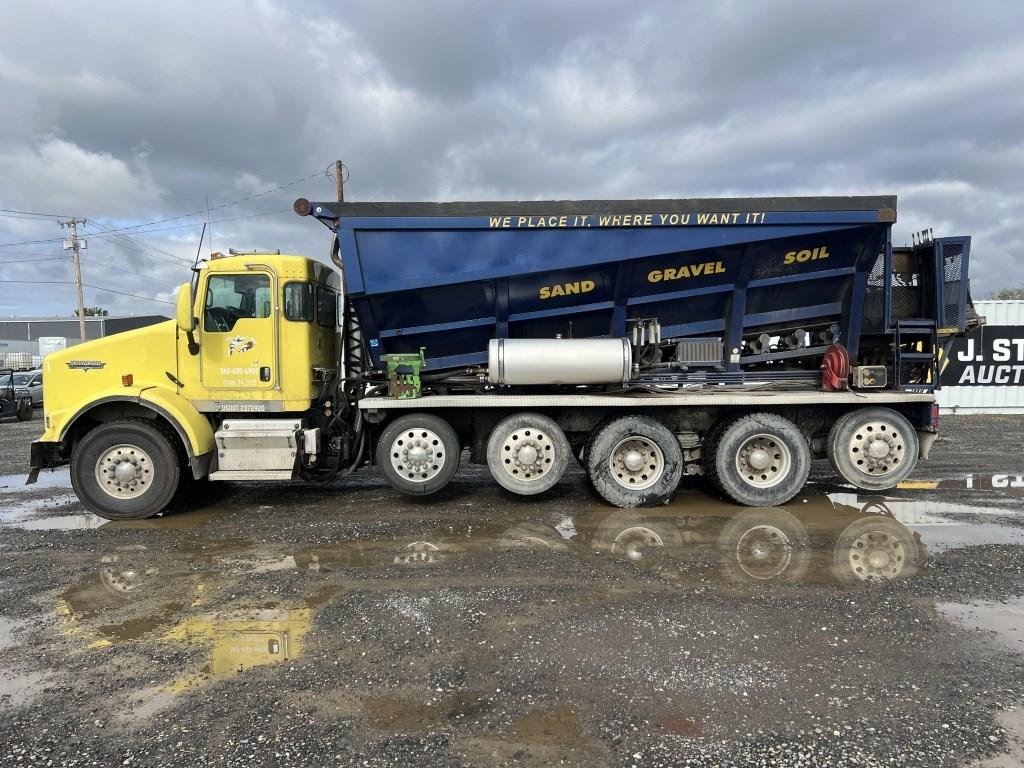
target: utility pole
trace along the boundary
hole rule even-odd
[[[338,202],[344,202],[344,186],[343,173],[344,167],[342,161],[336,160],[334,165],[336,186],[337,196]]]
[[[71,237],[64,240],[63,250],[72,250],[74,254],[75,280],[77,295],[80,336],[81,343],[86,341],[85,316],[80,260],[80,248],[87,248],[87,241],[79,239],[77,233],[77,225],[86,223],[86,219],[73,218],[68,221],[58,222],[62,228],[67,227],[71,229]]]

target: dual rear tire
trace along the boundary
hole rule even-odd
[[[809,443],[802,431],[790,420],[773,413],[754,413],[721,423],[711,430],[704,442],[705,474],[713,485],[725,496],[743,505],[755,507],[775,507],[789,502],[803,487],[810,472],[811,456]]]
[[[616,507],[627,508],[656,506],[669,500],[679,484],[683,469],[683,457],[678,439],[666,426],[651,417],[630,414],[608,422],[594,432],[584,453],[587,473],[592,487],[605,500]]]
[[[919,449],[919,443],[916,431],[903,415],[889,408],[875,407],[851,411],[835,422],[828,437],[827,450],[829,460],[838,475],[857,488],[873,491],[889,490],[907,478],[915,467]]]
[[[410,495],[428,495],[443,489],[455,474],[459,466],[461,449],[457,433],[445,420],[430,414],[415,414],[401,417],[390,423],[379,437],[376,453],[377,466],[384,477],[395,489]]]

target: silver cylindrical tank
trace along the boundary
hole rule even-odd
[[[488,349],[488,381],[493,384],[516,385],[543,385],[566,384],[570,385],[622,383],[630,378],[632,365],[631,348],[627,338],[592,338],[588,339],[491,339]]]

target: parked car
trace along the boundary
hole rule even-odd
[[[31,419],[33,414],[30,394],[27,389],[14,386],[12,373],[8,370],[0,372],[0,417],[11,416],[16,416],[19,421],[26,421]]]
[[[41,407],[43,402],[43,375],[41,370],[11,372],[0,373],[0,389],[10,387],[10,380],[13,374],[14,389],[20,390],[28,390],[34,407]]]

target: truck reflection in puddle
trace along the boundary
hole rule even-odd
[[[837,503],[827,496],[805,498],[787,507],[741,509],[713,502],[696,507],[682,503],[674,515],[669,507],[654,517],[620,509],[605,516],[589,534],[594,547],[639,563],[656,558],[682,564],[705,563],[703,578],[753,584],[777,580],[785,581],[832,582],[849,585],[878,580],[892,580],[910,577],[929,555],[919,536],[896,519],[886,503],[872,500],[857,506]]]
[[[57,604],[67,632],[79,633],[85,625],[93,643],[100,645],[131,639],[168,627],[180,614],[206,605],[210,592],[222,588],[242,573],[274,578],[276,572],[296,570],[341,576],[334,585],[340,589],[351,569],[385,569],[389,567],[428,567],[456,559],[527,550],[586,558],[609,556],[635,566],[656,568],[679,579],[688,574],[702,581],[757,584],[774,581],[856,584],[912,577],[929,553],[919,534],[906,526],[894,514],[904,502],[872,499],[861,501],[851,494],[806,496],[783,508],[746,508],[684,493],[673,504],[649,510],[612,509],[594,502],[510,525],[483,518],[473,524],[404,520],[416,533],[383,538],[364,534],[333,544],[310,546],[259,545],[243,540],[208,540],[179,542],[169,549],[131,545],[114,548],[102,555],[96,569],[62,594]],[[914,524],[927,528],[942,520],[916,514]],[[119,622],[134,601],[146,616],[130,615]],[[1009,537],[1015,529],[1001,528]]]
[[[312,626],[313,608],[266,608],[262,609],[215,612],[185,619],[162,636],[160,640],[209,646],[209,661],[201,670],[178,679],[166,686],[166,690],[177,693],[202,683],[211,678],[217,680],[228,679],[245,670],[256,666],[277,663],[298,657],[302,651],[302,640]]]
[[[670,505],[648,510],[612,509],[599,504],[581,506],[554,522],[526,521],[501,529],[483,523],[463,533],[452,528],[405,543],[400,540],[358,540],[294,551],[293,555],[298,568],[325,572],[386,564],[423,565],[445,561],[457,556],[522,548],[587,557],[605,554],[639,565],[667,569],[674,564],[693,574],[697,565],[702,579],[755,583],[773,580],[831,582],[851,584],[911,577],[928,555],[920,537],[896,519],[886,502],[871,500],[858,504],[839,503],[824,495],[804,497],[788,507],[744,508],[702,497],[698,505],[688,493]]]
[[[179,694],[212,681],[229,679],[248,669],[300,657],[318,610],[342,591],[366,589],[429,594],[447,585],[447,573],[462,586],[505,581],[514,586],[535,577],[528,565],[532,556],[585,559],[601,569],[640,569],[680,589],[715,584],[754,591],[775,582],[839,586],[863,585],[912,577],[929,555],[919,535],[895,518],[896,502],[837,495],[805,496],[782,508],[744,508],[685,492],[673,504],[649,510],[614,509],[595,502],[566,508],[554,505],[523,507],[535,517],[513,523],[483,513],[439,523],[430,511],[403,510],[394,514],[389,530],[405,530],[406,534],[375,535],[377,519],[347,521],[350,539],[326,545],[281,544],[185,537],[170,542],[157,534],[150,545],[117,546],[102,555],[95,570],[61,594],[56,609],[65,633],[91,649],[132,642],[181,644],[200,649],[200,659],[167,673],[167,680],[130,694],[124,710],[136,718],[148,716],[173,703]],[[307,579],[292,582],[306,596],[277,602],[259,598],[289,574],[306,573]],[[466,568],[475,558],[501,562],[504,568]],[[430,569],[429,584],[417,579],[409,570]]]
[[[120,547],[102,557],[97,571],[81,580],[58,599],[56,612],[66,636],[81,638],[90,650],[142,639],[203,648],[204,661],[188,666],[173,679],[130,693],[121,711],[123,721],[148,717],[172,704],[178,694],[212,681],[227,680],[252,667],[278,663],[300,656],[304,636],[311,630],[314,613],[335,592],[328,588],[302,601],[301,607],[278,607],[207,609],[207,604],[227,583],[215,571],[242,549],[237,543],[193,561],[162,557],[143,546]]]

